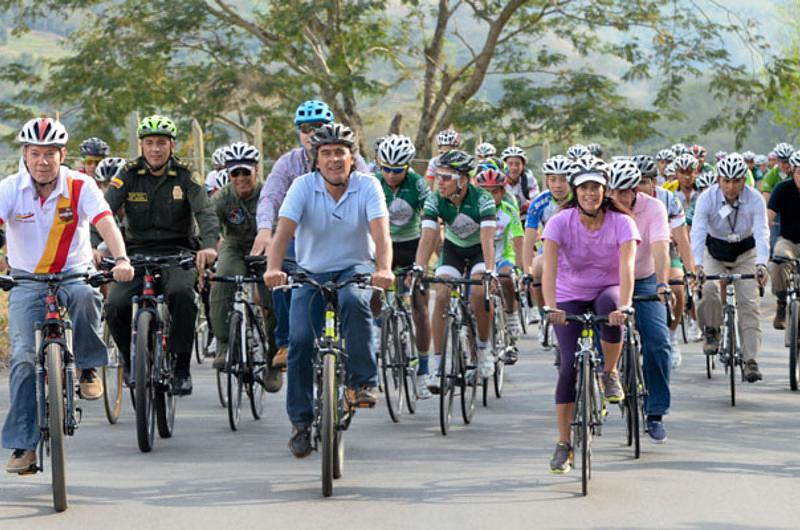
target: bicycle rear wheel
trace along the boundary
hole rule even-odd
[[[396,423],[400,421],[403,404],[403,370],[401,356],[401,345],[399,339],[397,327],[397,316],[394,311],[388,310],[383,313],[381,332],[381,348],[380,353],[383,384],[383,390],[386,396],[387,406],[391,420]]]
[[[203,313],[203,308],[202,303],[198,306],[193,343],[193,348],[196,360],[198,364],[202,364],[206,356],[208,347],[208,338],[209,334],[208,323]]]
[[[266,397],[265,381],[267,369],[265,365],[261,367],[257,371],[251,360],[248,364],[250,373],[252,373],[252,380],[247,383],[246,389],[250,402],[251,412],[255,420],[259,420],[263,416],[264,404]],[[268,347],[266,344],[261,344],[261,351],[266,352]]]
[[[49,448],[54,508],[58,513],[68,508],[65,473],[64,426],[65,413],[64,406],[64,391],[62,351],[58,344],[52,343],[47,346],[45,351],[47,366],[47,396]]]
[[[477,356],[473,354],[473,347],[476,346],[476,338],[471,328],[462,324],[462,330],[467,330],[458,334],[458,341],[459,345],[457,354],[454,358],[458,359],[458,379],[461,384],[461,404],[462,418],[465,424],[470,424],[474,415],[478,383],[479,385],[478,377]]]
[[[439,405],[440,428],[443,435],[447,435],[450,427],[453,411],[455,383],[457,375],[457,368],[455,359],[458,352],[458,346],[459,342],[458,333],[458,328],[451,316],[448,316],[445,322],[445,331],[443,348],[438,375],[440,380]]]
[[[509,339],[504,316],[502,313],[501,304],[495,304],[495,316],[493,320],[493,340],[497,342],[493,344],[493,350],[496,356],[495,367],[493,378],[494,393],[496,398],[501,398],[504,384],[505,355],[510,349]]]
[[[322,376],[321,431],[320,435],[321,441],[321,457],[322,492],[323,496],[328,497],[332,495],[332,490],[335,466],[337,413],[336,398],[337,391],[336,384],[336,357],[332,354],[324,354],[322,360],[323,365]]]
[[[229,424],[233,431],[237,430],[240,417],[241,406],[243,391],[243,374],[244,366],[243,359],[241,331],[242,315],[238,311],[233,311],[230,316],[230,329],[228,339],[228,344],[225,367],[226,375],[226,396]]]
[[[123,391],[123,366],[120,353],[110,333],[107,323],[104,323],[103,332],[103,339],[108,348],[108,358],[107,365],[102,367],[102,376],[104,388],[104,393],[103,395],[105,412],[109,423],[115,424],[119,417],[121,410]]]
[[[789,304],[788,313],[789,316],[787,326],[789,337],[789,355],[790,389],[797,392],[800,381],[800,329],[797,328],[800,326],[800,302],[795,300]]]
[[[137,333],[134,356],[135,370],[135,404],[138,446],[141,452],[149,452],[153,448],[155,432],[155,413],[154,409],[155,395],[154,382],[152,378],[152,359],[153,335],[151,328],[153,315],[148,311],[141,311],[137,318]]]
[[[736,375],[736,331],[734,325],[735,320],[732,314],[728,313],[725,324],[727,332],[726,331],[727,339],[723,343],[726,353],[726,367],[730,381],[731,406],[736,406],[736,387],[735,383]]]
[[[706,359],[706,369],[707,379],[711,379],[712,375],[712,372],[715,367],[715,362],[713,353],[712,355],[707,354],[705,355]]]

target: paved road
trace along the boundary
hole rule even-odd
[[[789,392],[787,358],[779,334],[770,327],[766,333],[762,384],[741,385],[737,408],[730,408],[727,381],[720,372],[707,382],[698,343],[684,347],[684,364],[674,376],[674,412],[667,418],[670,441],[664,445],[644,444],[642,458],[636,461],[624,443],[621,416],[613,409],[602,438],[597,441],[590,495],[581,498],[579,473],[558,477],[548,474],[548,460],[556,438],[553,410],[554,371],[549,354],[540,351],[531,337],[522,341],[523,359],[508,371],[505,397],[476,412],[474,424],[465,427],[455,420],[451,436],[439,435],[436,401],[421,403],[417,414],[392,425],[383,402],[372,411],[360,411],[348,433],[345,477],[335,482],[334,498],[321,499],[318,454],[301,461],[293,458],[286,447],[289,431],[282,392],[269,401],[265,419],[257,422],[244,415],[239,432],[232,433],[216,399],[213,374],[207,364],[194,369],[195,395],[180,400],[175,437],[157,441],[153,453],[143,454],[137,450],[132,413],[128,400],[118,425],[107,425],[100,402],[84,403],[84,420],[76,436],[67,442],[70,509],[62,514],[52,513],[49,473],[28,477],[0,475],[0,528],[219,528],[250,528],[259,525],[276,528],[493,528],[658,528],[798,528],[800,497],[800,394]],[[0,418],[7,404],[6,372],[0,385]]]

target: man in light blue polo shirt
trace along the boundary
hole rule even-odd
[[[286,284],[287,274],[280,269],[289,241],[294,237],[297,265],[319,282],[331,281],[342,282],[356,273],[372,272],[372,284],[386,289],[395,281],[391,270],[392,250],[385,198],[377,178],[354,170],[354,159],[357,142],[353,131],[339,123],[329,123],[318,129],[312,139],[312,166],[315,170],[296,179],[289,190],[279,212],[278,227],[268,253],[268,268],[263,278],[269,287]],[[311,451],[311,425],[314,419],[312,354],[315,337],[322,332],[324,300],[311,286],[303,286],[292,294],[287,382],[287,412],[294,429],[288,446],[296,457],[306,457]],[[353,391],[355,404],[373,406],[377,399],[377,380],[370,301],[371,292],[352,286],[340,291],[338,300],[344,341],[347,346],[347,384]]]

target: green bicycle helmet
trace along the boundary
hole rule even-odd
[[[149,136],[167,136],[173,139],[176,139],[177,133],[177,128],[175,124],[170,118],[158,115],[154,115],[143,118],[140,123],[137,130],[137,134],[140,139]]]

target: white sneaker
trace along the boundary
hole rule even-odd
[[[522,333],[522,329],[521,324],[518,312],[510,313],[506,313],[506,321],[508,330],[511,338],[516,339],[520,337]]]
[[[207,355],[210,356],[215,355],[217,350],[217,339],[218,338],[214,337],[209,344],[207,350]]]
[[[478,373],[481,378],[488,378],[494,376],[495,366],[495,360],[491,350],[491,346],[488,344],[482,347],[479,345],[477,349],[477,354],[478,360],[477,365]]]
[[[670,354],[671,360],[672,368],[675,369],[679,368],[682,362],[682,357],[680,349],[678,345],[677,341],[672,341],[671,346],[671,356]]]
[[[689,323],[688,335],[691,342],[699,342],[703,340],[702,332],[694,319],[691,319]]]
[[[441,389],[440,386],[440,379],[437,375],[435,371],[426,376],[426,382],[424,386],[430,394],[439,394]]]
[[[429,375],[427,374],[416,374],[417,388],[417,399],[422,400],[430,399],[432,395],[428,387]]]

